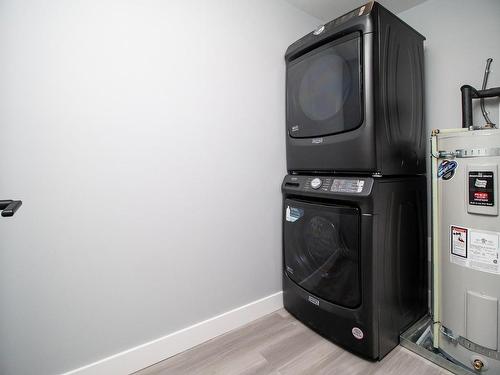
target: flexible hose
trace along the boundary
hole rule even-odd
[[[483,116],[486,122],[486,125],[491,127],[495,127],[495,125],[491,120],[488,115],[488,113],[485,108],[484,98],[480,98],[480,105],[482,113]],[[486,89],[488,77],[490,72],[490,67],[493,60],[492,58],[488,58],[486,62],[486,65],[483,80],[482,86],[482,90]]]

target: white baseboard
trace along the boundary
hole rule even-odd
[[[87,365],[68,372],[63,375],[124,375],[129,374],[156,363],[195,346],[215,337],[242,326],[252,321],[283,307],[282,292],[278,292],[245,305],[159,338]]]

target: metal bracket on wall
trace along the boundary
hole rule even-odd
[[[495,147],[491,148],[478,148],[464,149],[460,149],[453,151],[439,151],[439,158],[462,158],[485,157],[493,157],[500,156],[500,147]]]
[[[458,342],[458,338],[455,336],[454,336],[452,331],[446,327],[442,325],[441,325],[439,330],[440,330],[441,333],[453,343],[455,344]]]

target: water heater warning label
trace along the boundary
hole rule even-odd
[[[462,257],[463,258],[467,258],[467,247],[468,229],[466,228],[451,226],[451,254]]]
[[[484,272],[496,274],[500,274],[499,262],[500,246],[500,233],[455,226],[450,226],[450,261],[458,265]]]

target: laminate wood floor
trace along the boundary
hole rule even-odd
[[[284,310],[280,310],[240,328],[215,338],[175,356],[135,373],[135,375],[266,375],[314,375],[318,374],[361,375],[451,375],[451,373],[399,346],[380,362],[368,362],[344,350],[323,338],[303,325]]]

